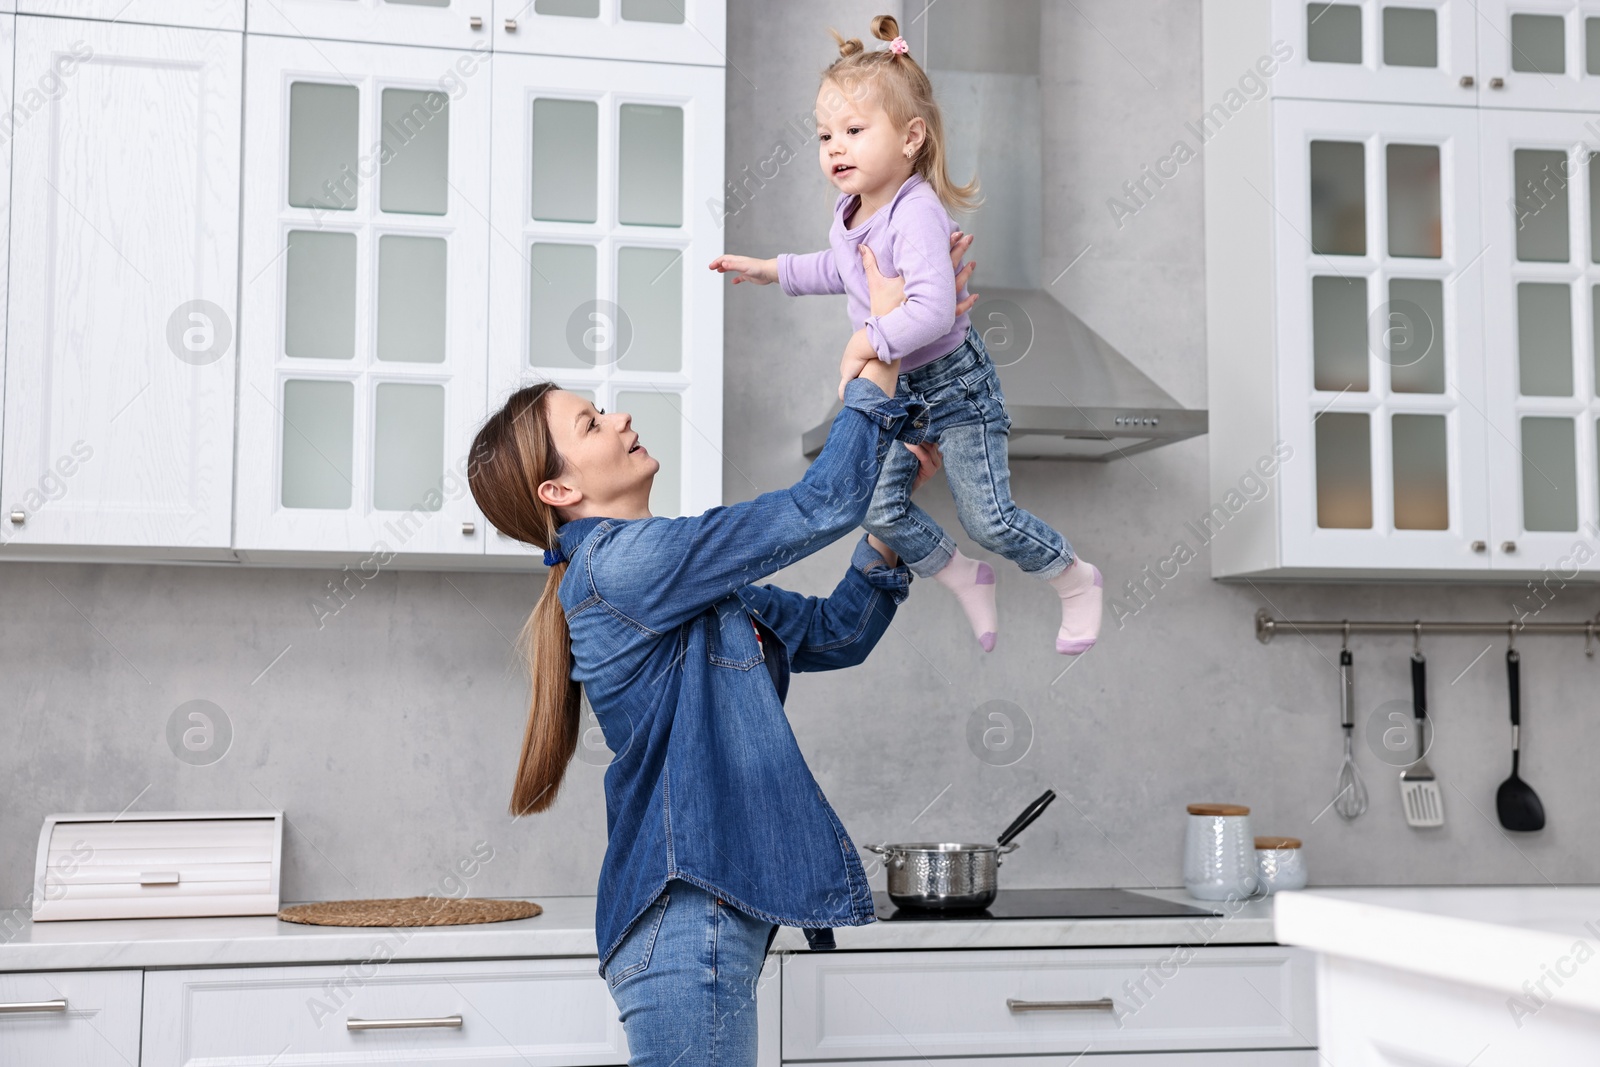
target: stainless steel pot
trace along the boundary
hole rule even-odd
[[[1002,857],[1019,847],[1012,840],[1038,817],[1055,797],[1053,790],[1047,790],[1007,827],[996,844],[940,843],[934,842],[864,845],[867,850],[883,857],[889,898],[897,907],[935,911],[984,909],[993,901],[998,890],[998,869]]]

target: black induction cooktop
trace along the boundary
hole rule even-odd
[[[1034,889],[1000,890],[987,910],[939,911],[916,910],[896,907],[883,892],[874,892],[875,911],[881,921],[934,921],[1036,919],[1114,919],[1210,916],[1221,914],[1212,910],[1163,900],[1155,897],[1120,889],[1080,888],[1076,889]]]

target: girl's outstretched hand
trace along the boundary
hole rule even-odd
[[[736,276],[732,280],[735,285],[742,281],[762,285],[770,284],[778,280],[777,258],[761,260],[739,255],[722,255],[713,260],[709,265],[709,269],[722,273],[735,272]]]
[[[918,444],[901,443],[918,458],[919,467],[913,481],[912,492],[914,492],[942,468],[942,455],[937,441],[928,441]]]

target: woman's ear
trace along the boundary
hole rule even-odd
[[[922,117],[914,117],[908,122],[904,145],[904,152],[908,159],[913,158],[919,153],[926,140],[926,125]]]
[[[542,502],[556,509],[568,509],[579,503],[584,498],[581,490],[556,480],[546,480],[537,487],[537,495]]]

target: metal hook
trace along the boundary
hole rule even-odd
[[[1422,659],[1422,654],[1420,644],[1420,638],[1422,630],[1422,624],[1420,620],[1414,621],[1413,636],[1413,658],[1418,660]]]
[[[1591,620],[1585,623],[1585,655],[1592,659],[1596,655],[1593,646],[1593,641],[1595,634],[1595,622]]]
[[[1515,636],[1517,628],[1515,622],[1508,624],[1508,654],[1515,652]]]
[[[1350,631],[1350,624],[1348,620],[1344,620],[1342,624],[1342,634],[1341,651],[1348,651],[1348,639]]]

